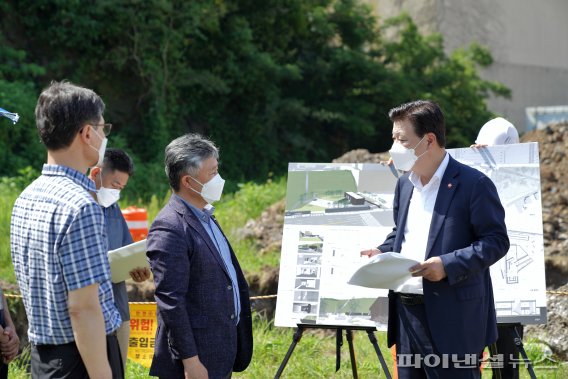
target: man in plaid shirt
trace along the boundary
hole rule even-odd
[[[47,161],[40,176],[21,193],[14,206],[11,221],[11,252],[17,280],[22,294],[29,323],[28,337],[32,345],[31,360],[33,378],[69,377],[74,378],[123,378],[124,374],[115,332],[122,321],[113,301],[103,211],[92,196],[96,190],[93,182],[85,175],[88,169],[102,161],[111,125],[103,120],[104,102],[94,91],[65,82],[54,82],[40,94],[36,108],[36,123],[41,140],[47,149]]]

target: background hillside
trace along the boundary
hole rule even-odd
[[[388,110],[401,103],[419,98],[433,99],[440,103],[447,117],[449,147],[462,146],[472,140],[478,129],[491,115],[485,101],[490,96],[506,96],[510,93],[503,85],[479,79],[478,69],[492,64],[490,52],[477,45],[446,54],[440,35],[421,35],[409,17],[404,15],[380,24],[368,7],[356,0],[221,0],[193,2],[168,0],[122,1],[102,0],[88,3],[72,0],[7,0],[0,3],[0,107],[19,113],[22,120],[16,125],[2,124],[0,131],[0,176],[11,176],[27,166],[40,167],[45,155],[36,135],[33,112],[38,93],[52,80],[66,79],[94,89],[107,103],[105,119],[114,125],[108,146],[124,148],[135,157],[138,173],[126,190],[128,197],[149,200],[154,193],[162,197],[167,190],[162,165],[164,148],[169,141],[185,132],[198,132],[211,137],[221,148],[223,173],[231,190],[237,190],[237,183],[252,180],[262,182],[271,176],[285,174],[289,161],[326,162],[356,147],[385,152],[390,144],[391,127],[387,117]]]

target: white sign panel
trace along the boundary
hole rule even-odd
[[[387,291],[354,286],[347,283],[355,271],[370,260],[359,255],[359,251],[380,245],[393,228],[392,204],[396,179],[391,168],[376,164],[329,164],[289,163],[289,169],[275,325],[292,327],[298,324],[370,326],[385,330],[388,312]],[[477,149],[468,148],[448,150],[456,159],[485,173],[495,182],[502,202],[506,210],[506,221],[512,248],[505,257],[491,268],[495,294],[495,303],[499,322],[546,323],[546,305],[544,271],[544,258],[538,153],[538,144],[532,143]]]
[[[503,145],[479,149],[468,148],[448,150],[453,157],[461,162],[477,169],[492,179],[496,186],[506,214],[505,221],[511,246],[506,256],[491,267],[491,275],[493,284],[498,322],[505,323],[539,324],[546,323],[546,293],[541,194],[538,143],[526,143],[525,144]]]
[[[393,224],[392,210],[393,192],[396,180],[389,168],[378,164],[299,164],[291,163],[289,167],[287,192],[276,317],[275,323],[279,326],[295,326],[299,324],[377,326],[386,328],[386,290],[370,289],[346,284],[359,266],[369,261],[368,257],[360,257],[360,251],[376,245],[392,230]]]

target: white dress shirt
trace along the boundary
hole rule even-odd
[[[449,154],[446,153],[442,161],[430,181],[425,185],[422,184],[420,177],[413,172],[409,175],[409,179],[414,187],[410,202],[406,224],[404,230],[404,238],[401,247],[401,255],[421,262],[425,261],[426,249],[432,216],[433,211],[441,181],[447,167],[449,160]],[[396,289],[395,292],[418,294],[423,294],[423,277],[412,277]]]

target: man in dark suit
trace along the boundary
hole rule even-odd
[[[234,252],[213,215],[212,203],[220,199],[224,183],[218,172],[218,150],[212,142],[196,134],[187,134],[171,142],[165,149],[165,167],[173,193],[169,202],[161,211],[152,225],[148,235],[148,255],[156,286],[155,295],[158,311],[158,327],[156,335],[155,348],[150,374],[162,378],[230,378],[232,371],[244,371],[250,362],[253,349],[251,312],[248,287]]]
[[[456,161],[445,150],[445,121],[441,110],[436,103],[421,100],[405,104],[391,110],[388,115],[393,123],[393,146],[390,152],[396,168],[407,172],[398,179],[394,201],[394,229],[377,249],[366,250],[361,253],[370,256],[383,252],[397,252],[422,263],[411,268],[412,278],[389,293],[389,312],[388,341],[389,347],[396,343],[398,378],[480,378],[479,361],[484,347],[494,342],[497,337],[496,316],[489,267],[507,253],[509,245],[504,219],[504,212],[495,187],[491,180],[480,172]]]

